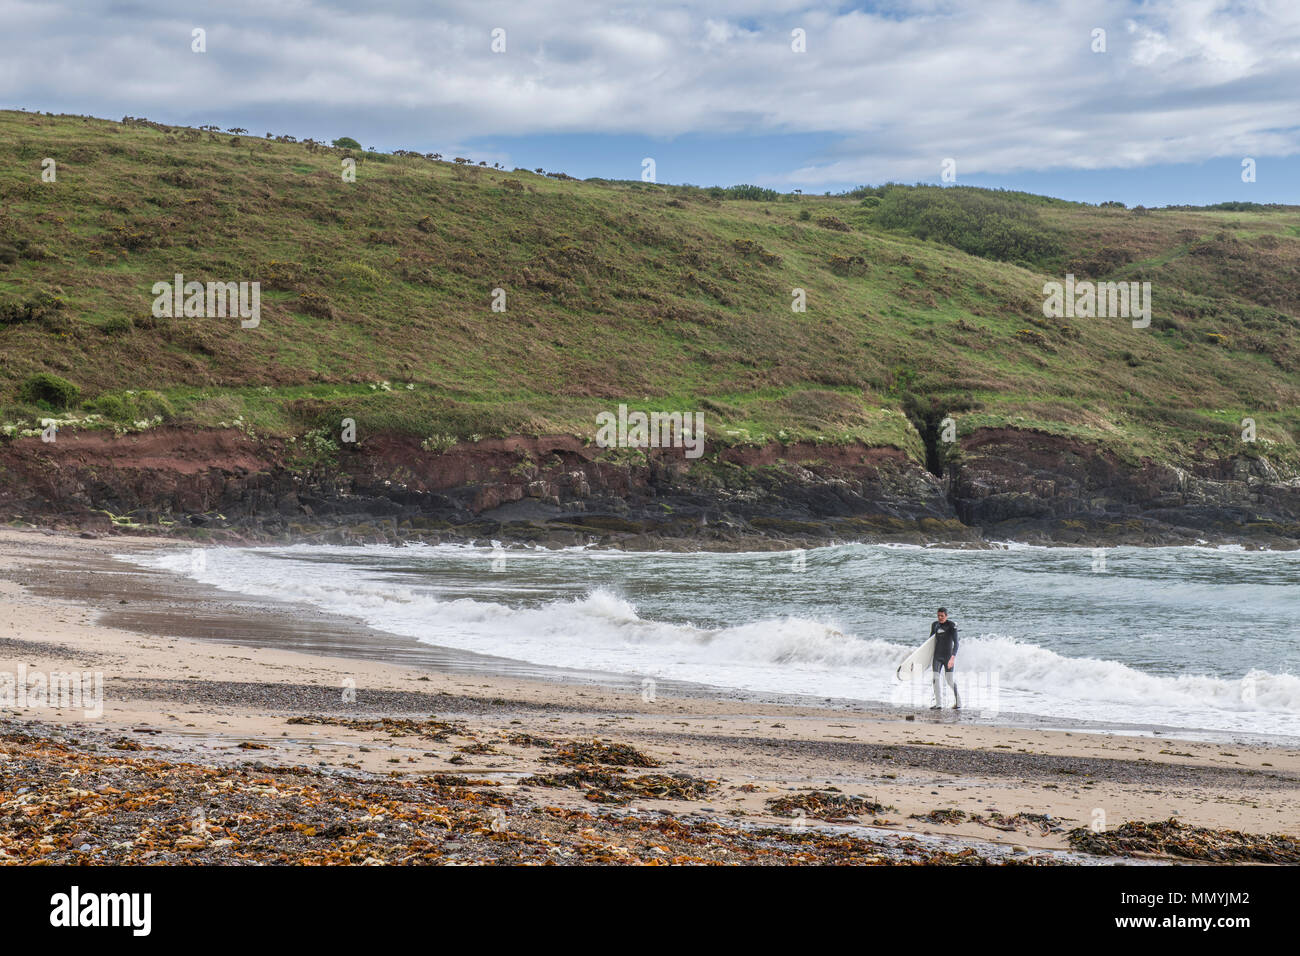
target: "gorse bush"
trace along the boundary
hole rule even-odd
[[[1246,201],[1227,201],[1208,205],[1203,207],[1187,206],[1170,207],[1180,209],[1195,209],[1200,208],[1213,211],[1235,211],[1239,212],[1250,211],[1263,211],[1286,210],[1288,206],[1280,204],[1263,204]]]
[[[130,334],[134,327],[134,323],[132,318],[128,315],[118,315],[110,317],[101,327],[101,331],[105,334],[114,336]]]
[[[870,197],[882,198],[888,190],[895,188],[908,188],[905,184],[889,182],[882,185],[876,186],[862,185],[840,194],[848,198],[855,199],[862,199]]]
[[[825,228],[843,232],[850,232],[852,227],[836,217],[830,216],[823,216],[817,220],[817,224]]]
[[[748,184],[741,184],[724,189],[725,198],[732,199],[764,201],[774,201],[778,199],[780,194],[775,190]]]
[[[86,409],[116,423],[128,424],[140,421],[150,421],[157,417],[164,419],[173,418],[174,410],[168,399],[159,392],[151,390],[127,390],[116,392],[106,392],[89,401],[85,405]]]
[[[728,187],[714,186],[709,188],[704,192],[713,199],[724,200],[778,201],[782,195],[775,190],[748,184],[742,184]]]
[[[43,404],[55,410],[65,410],[72,407],[77,403],[80,393],[79,387],[67,380],[50,373],[40,373],[25,380],[19,389],[19,397],[23,401],[39,405]]]
[[[0,301],[0,325],[11,325],[35,321],[44,321],[66,307],[65,301],[56,293],[48,291],[42,291],[25,300],[19,301]]]
[[[1065,247],[1060,237],[1044,223],[1032,207],[1016,199],[981,190],[958,187],[920,187],[888,188],[875,212],[875,222],[883,227],[953,246],[972,255],[995,260],[1043,264],[1062,256]]]

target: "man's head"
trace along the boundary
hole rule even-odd
[[[937,618],[940,623],[946,622],[947,618],[947,612],[946,608],[940,607],[937,612]]]

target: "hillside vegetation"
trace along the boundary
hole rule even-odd
[[[643,410],[703,411],[710,441],[741,443],[799,439],[893,445],[922,461],[941,417],[953,415],[959,435],[987,425],[1039,429],[1096,441],[1128,459],[1259,453],[1295,471],[1300,420],[1300,208],[1129,210],[976,189],[890,186],[820,197],[568,178],[408,155],[393,155],[131,122],[0,111],[0,425],[10,437],[55,414],[89,427],[144,428],[160,422],[240,427],[259,435],[335,437],[341,417],[355,418],[360,438],[378,431],[414,433],[434,443],[515,434],[595,434],[595,414],[622,402]],[[1153,323],[1139,330],[1122,318],[1044,319],[1042,285],[1069,272],[1082,278],[1152,282]],[[151,288],[178,273],[188,280],[261,282],[261,325],[245,330],[236,318],[155,318]],[[1241,420],[1255,420],[1259,442],[1241,443]],[[794,289],[806,290],[807,312],[791,311]],[[341,177],[342,159],[356,159],[356,182]],[[41,180],[45,158],[55,160],[56,182]],[[505,312],[492,311],[494,289],[505,290]]]

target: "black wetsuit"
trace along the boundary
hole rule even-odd
[[[957,653],[958,645],[958,637],[956,625],[952,620],[948,619],[942,623],[936,621],[932,623],[931,636],[935,638],[935,644],[933,661],[936,665],[941,664],[946,667],[950,659]]]
[[[950,619],[941,623],[936,620],[932,623],[931,634],[935,639],[935,646],[932,664],[934,699],[934,710],[942,706],[941,674],[953,692],[954,709],[960,708],[960,699],[952,668],[948,662],[957,654],[958,642],[957,629],[955,623]]]

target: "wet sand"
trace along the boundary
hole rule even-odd
[[[615,675],[559,671],[427,646],[314,611],[227,595],[157,572],[141,571],[111,558],[122,551],[176,546],[169,542],[121,537],[93,540],[36,532],[0,530],[0,671],[97,671],[103,676],[103,716],[39,707],[5,711],[5,728],[64,728],[85,741],[146,740],[153,759],[185,762],[213,770],[300,767],[337,779],[419,780],[450,773],[489,781],[518,804],[569,814],[672,813],[677,820],[713,820],[741,830],[768,827],[846,834],[872,843],[925,834],[952,848],[978,847],[981,857],[1023,859],[1042,852],[1063,863],[1067,830],[1099,821],[1109,828],[1128,820],[1165,820],[1251,832],[1295,834],[1300,800],[1300,748],[1244,739],[1191,740],[1086,731],[1084,726],[994,725],[971,716],[745,694],[692,685],[658,684],[654,700],[643,699],[640,683]],[[618,809],[592,803],[595,788],[521,783],[530,776],[555,777],[554,748],[530,743],[595,739],[631,745],[661,767],[622,774],[676,774],[716,782],[706,795],[681,799],[642,793]],[[867,799],[881,811],[840,816],[836,824],[773,809],[768,801],[817,791]],[[440,740],[391,732],[377,719],[430,719],[455,723],[458,732]]]

